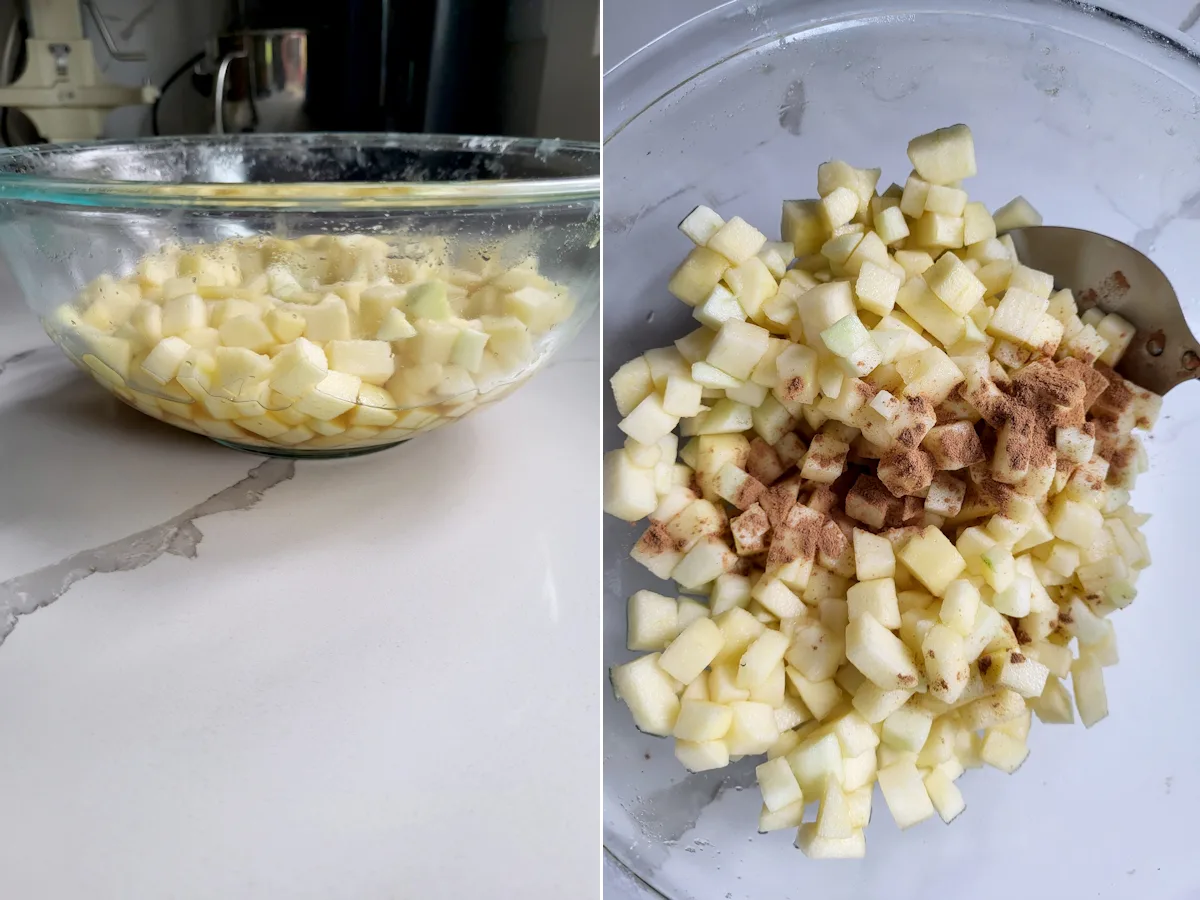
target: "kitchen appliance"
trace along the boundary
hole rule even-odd
[[[111,56],[119,61],[139,61],[145,59],[141,54],[124,52],[117,47],[103,14],[90,0],[28,0],[29,37],[25,41],[26,66],[16,82],[0,89],[0,107],[19,109],[29,117],[45,139],[52,142],[95,138],[101,135],[106,114],[116,107],[152,103],[158,95],[157,89],[148,85],[133,87],[107,83],[98,71],[92,45],[83,32],[82,8],[89,11]],[[15,44],[18,22],[14,20],[4,55],[4,69],[0,76],[8,79],[11,51]]]
[[[219,134],[244,132],[281,133],[309,130],[305,108],[308,80],[307,32],[297,29],[262,29],[237,31],[221,35],[211,43],[209,52],[211,65],[215,73],[213,92],[213,131]]]

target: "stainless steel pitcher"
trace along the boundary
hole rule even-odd
[[[234,31],[217,37],[210,47],[210,56],[216,68],[214,91],[214,131],[219,134],[251,131],[276,133],[308,130],[304,106],[307,93],[307,34],[304,30],[279,29]]]

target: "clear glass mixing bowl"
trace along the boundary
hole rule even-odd
[[[881,184],[903,180],[910,168],[904,152],[909,137],[961,121],[974,130],[980,175],[966,187],[993,208],[1022,193],[1053,223],[1101,231],[1145,250],[1171,278],[1195,328],[1200,325],[1200,57],[1188,46],[1104,10],[1068,1],[758,0],[725,5],[657,39],[607,74],[605,81],[605,362],[609,372],[636,353],[669,342],[694,327],[688,310],[665,291],[667,278],[690,244],[674,227],[697,203],[776,229],[783,197],[815,196],[815,167],[832,158],[884,169]],[[1200,798],[1200,735],[1191,690],[1200,608],[1191,599],[1195,551],[1190,513],[1200,507],[1194,448],[1200,443],[1200,392],[1189,383],[1172,392],[1150,441],[1151,471],[1139,480],[1133,505],[1156,515],[1146,528],[1155,561],[1139,583],[1139,600],[1116,617],[1123,663],[1106,671],[1111,715],[1096,727],[1034,725],[1029,759],[1012,777],[991,769],[969,771],[960,782],[968,808],[950,827],[935,819],[900,834],[878,795],[863,862],[814,862],[792,849],[792,832],[755,835],[760,802],[751,759],[722,771],[686,776],[668,742],[637,733],[625,708],[610,696],[605,705],[605,842],[608,851],[649,887],[672,900],[739,900],[969,897],[1200,898],[1200,872],[1190,827]],[[626,661],[624,602],[636,589],[666,588],[625,556],[640,530],[605,517],[605,665]],[[619,447],[618,415],[610,400],[606,409],[607,445]]]
[[[529,377],[593,312],[599,300],[599,147],[568,142],[440,136],[319,134],[183,138],[22,148],[0,151],[0,247],[26,299],[59,346],[102,385],[146,414],[239,448],[286,456],[342,456],[391,446],[500,398]]]

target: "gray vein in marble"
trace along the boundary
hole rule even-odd
[[[1179,27],[1181,31],[1186,32],[1190,31],[1200,20],[1200,2],[1198,2],[1189,12],[1182,21]]]
[[[1150,227],[1139,230],[1130,242],[1131,246],[1149,256],[1154,244],[1169,225],[1178,219],[1200,219],[1200,189],[1185,196],[1176,210],[1160,217]]]
[[[18,618],[48,606],[64,595],[74,584],[93,575],[136,570],[150,564],[166,553],[190,559],[196,557],[203,535],[196,524],[197,520],[220,513],[250,510],[258,504],[267,491],[295,475],[295,462],[272,459],[257,465],[242,479],[182,513],[162,523],[99,547],[81,551],[57,562],[0,583],[0,644],[4,641],[16,626]]]
[[[35,348],[18,352],[0,360],[0,375],[2,375],[9,366],[20,362],[30,357],[36,353],[39,348]]]

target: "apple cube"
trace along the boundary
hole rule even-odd
[[[725,223],[721,216],[707,206],[699,205],[678,225],[679,230],[698,246],[703,247],[720,229]]]
[[[789,637],[773,629],[766,629],[746,650],[740,659],[737,677],[737,684],[739,688],[751,690],[763,683],[780,664],[789,645]]]
[[[969,128],[965,125],[960,124],[936,130],[915,138],[908,144],[908,155],[920,177],[933,184],[948,185],[976,174],[976,167],[973,137]]]
[[[966,330],[963,318],[950,310],[929,289],[922,277],[915,277],[908,280],[899,290],[896,297],[896,305],[922,328],[930,333],[945,346],[950,346],[959,341]]]
[[[787,662],[808,680],[814,682],[822,682],[832,678],[844,659],[844,640],[845,624],[837,628],[822,622],[810,621],[797,625],[792,634],[791,644],[786,653]]]
[[[839,686],[831,679],[816,682],[807,678],[799,671],[788,665],[785,669],[787,681],[817,721],[824,721],[842,702],[843,694]]]
[[[950,216],[928,211],[917,220],[912,233],[912,239],[918,246],[935,249],[960,248],[964,245],[964,220],[960,217]]]
[[[722,647],[723,636],[718,626],[709,618],[696,620],[672,640],[659,659],[659,666],[665,672],[685,684],[693,682],[715,658]]]
[[[949,824],[965,809],[965,802],[961,793],[950,777],[943,771],[935,770],[924,777],[924,785],[931,802],[944,823]]]
[[[710,411],[704,415],[697,425],[695,433],[700,435],[713,434],[739,434],[752,428],[753,422],[753,410],[744,404],[727,399],[716,401]]]
[[[203,299],[196,293],[187,293],[167,300],[163,305],[161,329],[164,336],[181,336],[187,332],[204,328],[207,324],[208,311]]]
[[[997,233],[995,222],[984,204],[976,202],[967,202],[962,213],[964,220],[964,243],[969,246],[995,238]]]
[[[804,796],[816,798],[822,795],[826,784],[830,782],[841,783],[843,773],[843,759],[838,739],[831,733],[826,733],[819,736],[815,735],[805,740],[794,750],[787,755],[786,759],[796,778]]]
[[[965,560],[940,530],[934,526],[928,526],[922,532],[911,539],[898,554],[898,558],[929,591],[936,596],[942,596],[949,584],[961,574],[966,566]]]
[[[623,450],[613,450],[604,455],[604,512],[627,521],[636,521],[654,512],[658,504],[653,469],[636,467]]]
[[[985,656],[980,658],[980,669],[986,682],[995,686],[1009,689],[1028,699],[1039,697],[1045,688],[1049,674],[1049,668],[1019,650],[1011,650]],[[991,660],[984,673],[984,660]]]
[[[651,394],[646,397],[623,419],[618,423],[618,427],[630,437],[642,444],[653,444],[672,431],[680,420],[666,411],[658,394]]]
[[[1021,715],[1025,710],[1025,702],[1019,695],[1009,690],[1001,689],[992,694],[976,699],[960,707],[958,713],[962,725],[969,730],[976,731],[995,726]]]
[[[896,368],[905,382],[904,396],[923,396],[935,405],[946,399],[955,386],[963,381],[964,377],[958,366],[941,350],[932,347],[897,361]]]
[[[895,572],[895,557],[891,544],[887,539],[855,527],[853,531],[853,547],[855,559],[856,577],[861,581],[894,577]]]
[[[852,288],[848,281],[833,281],[826,284],[819,284],[803,294],[798,301],[798,305],[805,335],[817,336],[838,321],[856,312]]]
[[[1048,300],[1021,288],[1009,285],[987,326],[987,333],[1001,339],[1032,346],[1031,340],[1038,325],[1048,306]]]
[[[905,689],[885,690],[868,681],[855,690],[852,704],[854,709],[868,722],[874,725],[882,722],[889,715],[904,705],[913,694],[913,690]]]
[[[696,306],[704,302],[730,267],[730,260],[714,248],[704,247],[694,247],[673,273],[668,283],[668,292],[689,306]]]
[[[637,357],[622,365],[609,381],[619,413],[624,417],[632,412],[655,388],[649,367],[644,357]]]
[[[803,801],[803,792],[786,758],[779,756],[756,767],[756,776],[765,807],[773,813],[791,805]]]
[[[939,618],[943,623],[961,636],[968,636],[972,631],[981,599],[978,588],[969,580],[960,578],[954,580],[948,585],[939,610]]]
[[[385,384],[395,372],[395,362],[390,344],[384,341],[366,340],[333,340],[328,342],[325,349],[330,368],[334,370],[359,377],[366,383],[377,385]]]
[[[779,731],[774,716],[774,710],[769,705],[752,701],[734,701],[729,707],[732,713],[732,721],[729,731],[724,739],[731,756],[763,754],[779,738]]]
[[[853,619],[865,613],[871,614],[885,628],[897,630],[900,626],[900,614],[894,580],[890,577],[861,581],[849,588],[847,595],[849,617]]]
[[[919,772],[912,762],[898,762],[892,765],[880,769],[878,773],[878,782],[889,810],[900,829],[905,829],[929,818],[934,814],[934,807]]]
[[[963,635],[943,624],[935,624],[926,633],[921,644],[921,649],[930,695],[944,703],[953,704],[961,695],[969,679],[970,671]]]
[[[1052,675],[1049,678],[1041,696],[1030,700],[1029,705],[1041,722],[1051,724],[1074,724],[1074,710],[1070,696],[1066,689],[1058,678]]]
[[[898,206],[880,210],[874,217],[873,222],[875,231],[883,242],[889,246],[897,244],[909,236],[910,232],[903,210]]]
[[[1122,317],[1114,313],[1109,313],[1094,327],[1098,336],[1109,343],[1099,357],[1099,361],[1111,367],[1116,366],[1132,341],[1136,333],[1136,328]]]
[[[801,478],[824,484],[834,483],[844,470],[849,450],[849,445],[826,434],[818,434],[813,437],[800,469]]]
[[[1080,718],[1086,728],[1090,728],[1108,715],[1108,703],[1103,678],[1103,670],[1098,661],[1080,658],[1072,666],[1072,680],[1076,705],[1079,711]]]
[[[852,710],[840,717],[832,726],[832,731],[837,737],[846,758],[856,758],[873,750],[878,746],[880,739],[874,728],[860,713]]]
[[[737,556],[721,539],[713,535],[707,535],[688,551],[671,572],[671,577],[687,590],[693,590],[712,581],[721,574],[733,568],[737,561]]]
[[[765,575],[758,581],[753,591],[752,595],[761,605],[779,619],[798,617],[804,613],[804,606],[800,599],[779,578],[772,578]]]
[[[851,837],[855,831],[847,798],[840,784],[833,780],[827,780],[824,790],[821,795],[817,819],[817,831],[820,838],[841,840]]]
[[[706,243],[707,248],[717,252],[736,265],[748,260],[760,251],[766,242],[766,238],[762,233],[739,217],[736,216],[723,224],[711,235]]]
[[[1048,520],[1055,537],[1059,538],[1081,548],[1089,547],[1099,534],[1103,526],[1103,516],[1101,512],[1090,505],[1062,497],[1058,497],[1052,506]]]
[[[778,830],[799,828],[803,820],[805,804],[802,800],[772,812],[764,805],[760,814],[758,829],[758,833],[767,833]]]
[[[846,656],[872,683],[885,690],[915,689],[919,682],[919,673],[910,650],[902,641],[868,612],[851,619],[846,632]]]
[[[997,232],[1002,233],[1019,228],[1031,226],[1040,226],[1043,222],[1043,218],[1031,204],[1023,197],[1019,195],[996,211],[993,215]]]
[[[680,704],[671,678],[658,666],[659,654],[654,653],[612,668],[611,679],[616,696],[627,705],[639,730],[649,734],[664,736],[670,735],[680,710]]]
[[[893,749],[905,752],[918,753],[926,743],[933,721],[933,714],[912,703],[908,703],[892,713],[884,720],[881,735],[882,742]]]
[[[1016,287],[1048,300],[1053,290],[1053,275],[1018,264],[1013,269],[1010,280],[1010,287]]]
[[[828,237],[828,231],[821,210],[820,200],[789,200],[783,202],[780,234],[783,240],[792,244],[794,255],[798,257],[805,257],[817,253],[822,245]]]
[[[932,455],[936,468],[940,471],[955,471],[966,467],[985,458],[983,447],[975,430],[969,422],[962,421],[936,426],[929,431],[921,446]]]
[[[947,253],[942,255],[934,265],[924,273],[923,277],[932,293],[952,311],[963,316],[982,299],[985,291],[984,285],[955,255]]]
[[[647,590],[640,590],[628,599],[627,614],[627,649],[638,651],[661,651],[679,634],[678,607],[676,600]]]
[[[777,294],[778,285],[765,263],[756,256],[724,272],[723,279],[736,298],[740,306],[748,316],[755,319],[760,318],[763,304]]]
[[[163,338],[145,358],[140,366],[149,376],[161,385],[165,385],[174,379],[191,348],[182,338],[175,336]]]
[[[1009,774],[1013,773],[1024,761],[1028,754],[1028,748],[1023,740],[1019,740],[999,730],[990,729],[985,736],[980,752],[980,756],[985,763]]]
[[[718,330],[724,322],[729,320],[744,321],[746,317],[746,312],[734,294],[724,285],[718,284],[704,301],[694,308],[693,316],[703,325],[714,330]]]
[[[731,727],[733,715],[729,706],[708,701],[684,699],[681,703],[672,733],[677,739],[692,742],[704,742],[723,739]]]
[[[706,360],[711,365],[733,377],[742,380],[748,379],[754,367],[766,352],[770,335],[767,330],[751,323],[734,321],[727,321],[721,327]]]
[[[860,198],[856,192],[845,186],[841,186],[833,190],[822,198],[819,203],[819,207],[823,222],[826,228],[832,230],[849,223],[857,215],[860,204]]]
[[[700,618],[710,618],[710,612],[706,604],[690,598],[679,598],[677,608],[677,618],[680,632]]]
[[[724,741],[720,740],[697,743],[676,740],[674,751],[677,759],[687,771],[695,773],[726,767],[730,761],[730,754]]]

